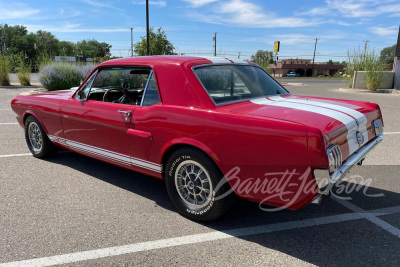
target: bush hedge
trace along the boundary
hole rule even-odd
[[[41,67],[40,76],[40,81],[44,87],[50,91],[56,90],[60,90],[69,89],[72,87],[79,86],[80,84],[93,69],[97,65],[93,64],[82,65],[63,62],[53,62],[48,64]]]

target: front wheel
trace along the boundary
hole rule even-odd
[[[42,127],[36,118],[32,116],[28,116],[25,121],[25,136],[28,147],[33,155],[34,157],[41,158],[52,156],[56,154],[58,149],[49,139]]]
[[[189,148],[185,148],[177,151],[172,154],[167,163],[164,174],[167,190],[172,202],[181,214],[192,219],[200,221],[211,221],[216,219],[228,211],[233,203],[234,193],[228,191],[232,189],[224,179],[222,173],[211,159],[201,152],[195,149]]]

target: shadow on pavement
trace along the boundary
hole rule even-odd
[[[365,219],[356,219],[347,221],[316,226],[241,237],[237,238],[276,250],[309,263],[317,265],[336,266],[344,265],[351,266],[370,266],[380,264],[385,264],[393,266],[400,266],[400,238],[397,237]],[[57,156],[46,161],[70,167],[86,174],[154,201],[162,208],[175,212],[174,208],[170,201],[163,181],[109,164],[73,153],[62,153]],[[188,220],[188,223],[194,223],[205,226],[217,231],[223,231],[239,228],[303,220],[353,212],[328,197],[324,197],[320,205],[311,204],[300,210],[295,211],[287,210],[276,212],[267,212],[260,210],[259,205],[245,200],[239,200],[233,209],[220,219],[210,223],[199,223]],[[333,192],[342,197],[352,197],[351,202],[364,210],[372,210],[400,205],[400,197],[399,193],[373,187],[375,181],[372,181],[372,185],[368,187],[349,182],[341,183],[346,188],[354,188],[350,193],[345,191],[340,193],[339,187],[334,188]],[[387,179],[387,175],[396,176],[400,171],[400,166],[364,166],[359,175],[369,176],[373,173],[386,173],[376,179]]]

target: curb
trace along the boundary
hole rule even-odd
[[[400,95],[400,90],[394,89],[378,89],[375,91],[370,90],[366,89],[352,88],[339,88],[339,91],[353,92],[364,93],[381,94],[396,94]]]

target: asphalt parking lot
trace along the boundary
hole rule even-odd
[[[158,180],[70,152],[63,152],[54,158],[43,160],[32,157],[26,145],[23,130],[16,122],[14,114],[10,108],[10,101],[16,95],[31,90],[31,88],[9,87],[0,87],[0,266],[45,266],[54,265],[77,266],[150,266],[190,265],[213,266],[270,266],[274,265],[319,266],[374,266],[379,265],[400,266],[400,95],[340,90],[347,87],[347,81],[332,79],[295,79],[281,79],[283,83],[291,82],[286,88],[295,94],[359,100],[379,103],[384,117],[385,129],[384,141],[366,159],[363,166],[355,168],[347,177],[346,188],[349,193],[337,191],[338,195],[351,199],[347,200],[325,197],[319,205],[309,205],[298,211],[267,212],[260,210],[258,204],[240,200],[224,218],[211,223],[200,223],[189,220],[177,214],[168,197],[163,181]],[[366,181],[370,181],[369,187],[364,186]]]

